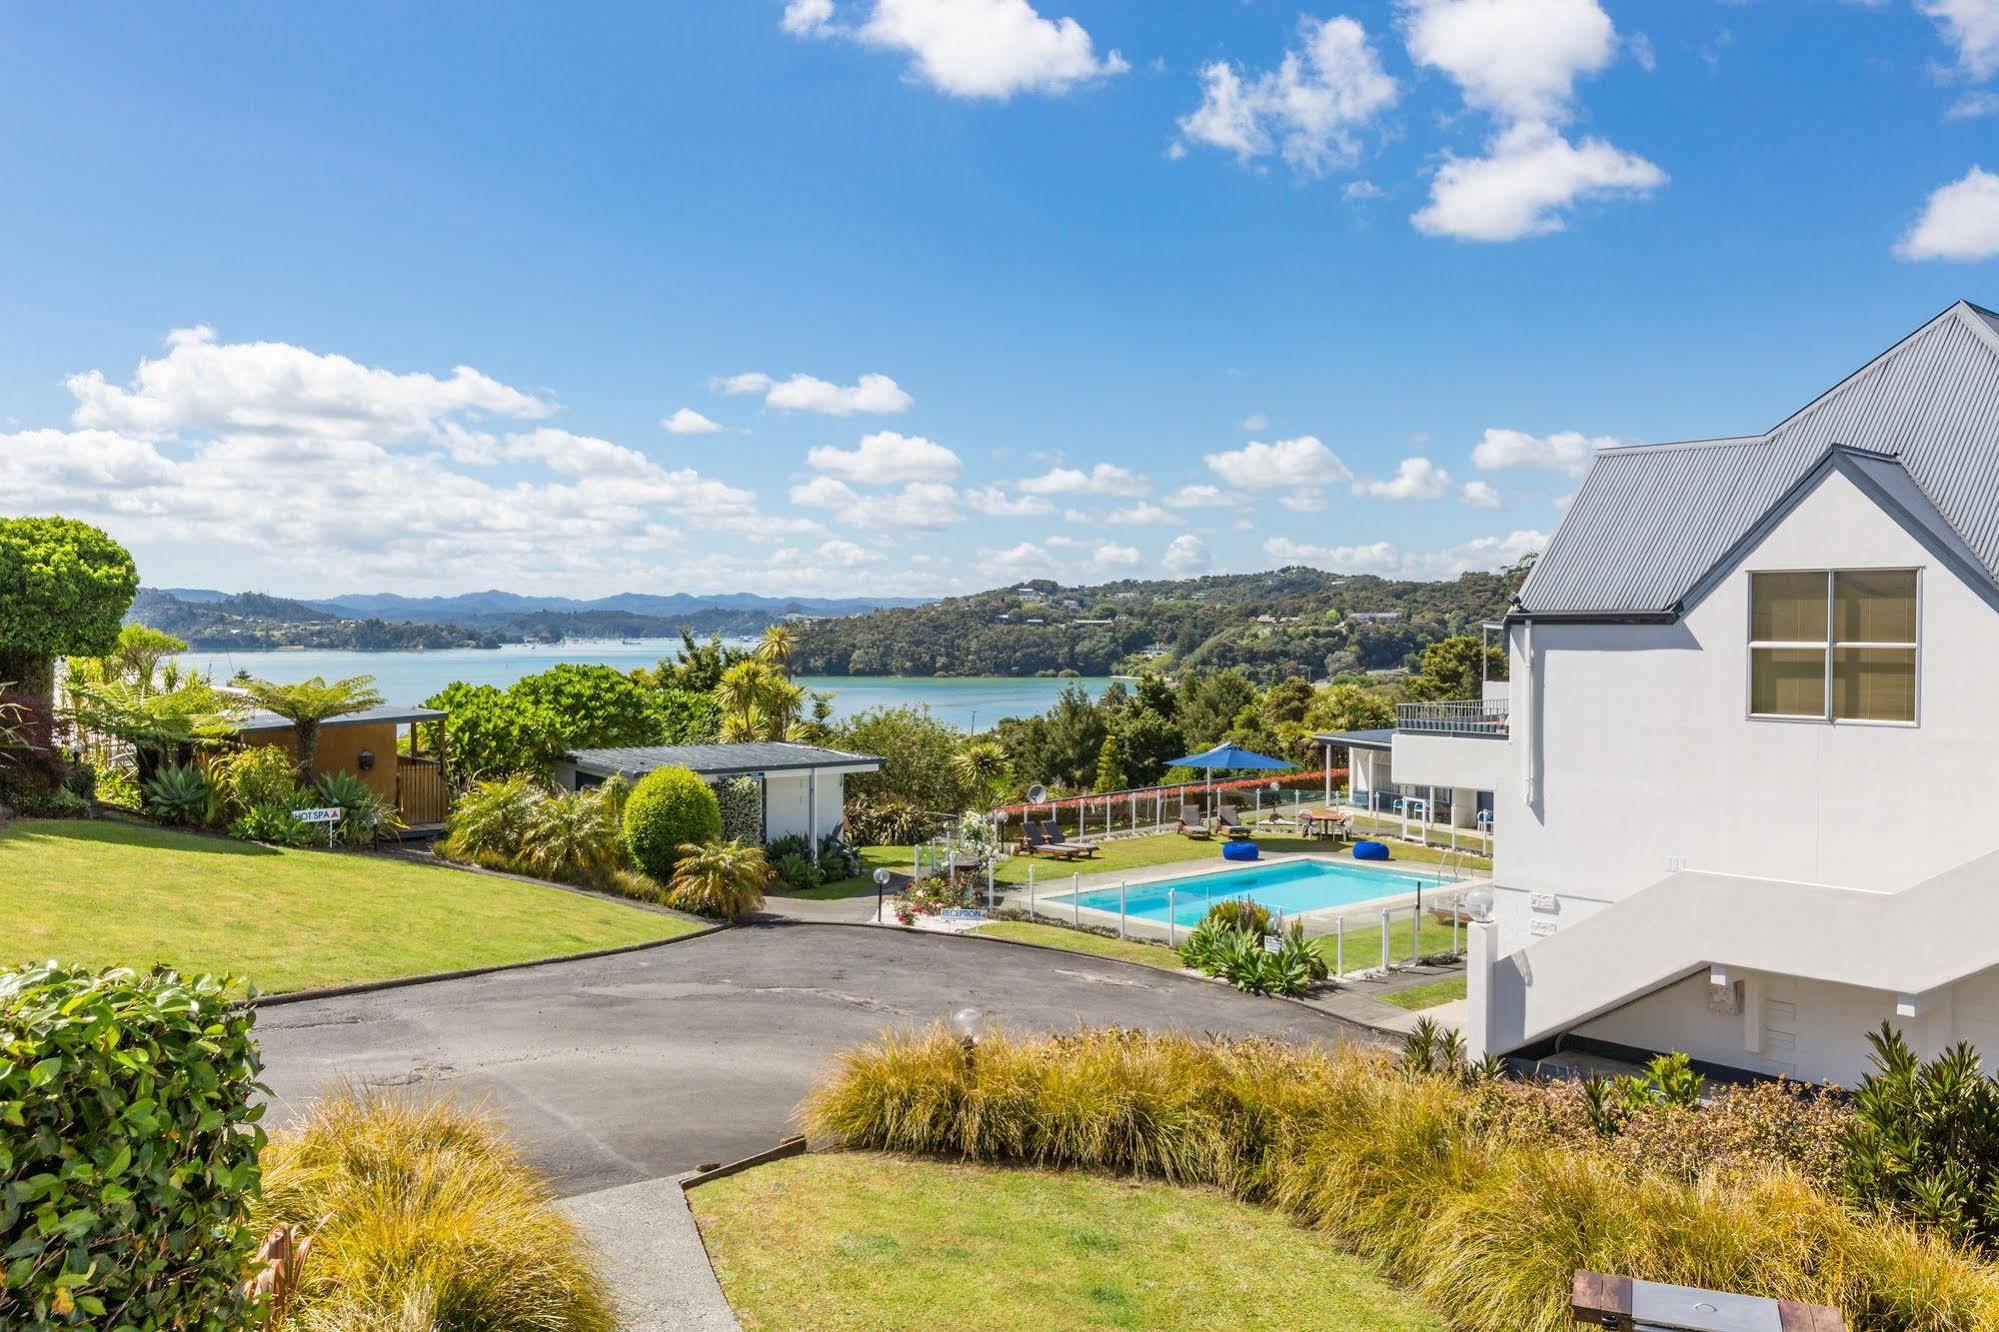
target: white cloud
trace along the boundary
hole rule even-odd
[[[1203,456],[1208,468],[1232,486],[1249,490],[1272,490],[1340,484],[1353,479],[1350,470],[1320,439],[1310,435],[1271,443],[1252,441],[1240,449]]]
[[[864,484],[897,484],[913,481],[949,481],[955,479],[963,466],[958,454],[946,447],[926,438],[884,431],[866,435],[852,451],[829,446],[817,446],[808,451],[807,462],[813,469]]]
[[[1497,490],[1488,483],[1481,480],[1466,482],[1461,493],[1461,502],[1470,507],[1487,510],[1494,510],[1503,507],[1503,501]]]
[[[342,357],[279,344],[227,344],[202,328],[171,338],[166,356],[142,363],[128,387],[115,388],[101,372],[71,379],[81,417],[107,425],[0,432],[0,512],[62,512],[103,524],[164,576],[249,570],[302,591],[331,579],[426,590],[473,586],[603,588],[608,578],[640,587],[695,577],[763,578],[771,565],[693,549],[690,532],[826,533],[816,521],[760,513],[754,494],[688,468],[663,467],[642,450],[548,426],[487,435],[466,423],[482,413],[532,420],[550,410],[545,402],[467,368],[443,378],[367,367]],[[305,497],[308,502],[273,503],[273,496]],[[706,551],[736,547],[710,539]]]
[[[984,515],[995,517],[1027,517],[1048,515],[1054,512],[1054,506],[1048,501],[1037,496],[1022,496],[1010,495],[1000,486],[991,485],[965,491],[962,497],[967,506]]]
[[[1977,261],[1999,255],[1999,176],[1975,166],[1963,178],[1939,188],[1929,196],[1922,215],[1895,246],[1896,255],[1909,260],[1932,260]]]
[[[1522,529],[1504,537],[1480,538],[1438,551],[1405,553],[1388,540],[1359,545],[1322,546],[1300,543],[1287,538],[1273,538],[1263,543],[1264,554],[1281,564],[1305,564],[1335,572],[1366,573],[1417,580],[1450,579],[1470,570],[1495,570],[1508,567],[1546,547],[1547,534]]]
[[[1180,487],[1164,500],[1167,507],[1177,509],[1214,508],[1226,508],[1239,507],[1248,500],[1244,496],[1204,482]]]
[[[1143,563],[1139,550],[1132,546],[1107,542],[1097,547],[1092,558],[1092,565],[1095,570],[1104,573],[1125,572],[1136,569]]]
[[[857,505],[860,500],[859,494],[844,482],[829,476],[818,476],[790,487],[789,498],[793,504],[803,507],[842,509]]]
[[[788,0],[781,19],[782,30],[798,36],[821,37],[833,34],[834,0]]]
[[[660,421],[660,427],[669,433],[679,435],[716,433],[724,428],[704,415],[690,408],[682,407]]]
[[[1075,468],[1057,466],[1042,476],[1021,480],[1017,487],[1024,492],[1037,495],[1091,493],[1125,496],[1143,495],[1150,488],[1144,478],[1121,466],[1099,462],[1086,472]]]
[[[1417,64],[1441,70],[1457,82],[1468,104],[1508,120],[1556,121],[1567,117],[1576,79],[1609,66],[1618,46],[1613,24],[1595,0],[1408,0],[1405,6],[1405,31],[1410,56]]]
[[[288,343],[219,343],[212,327],[203,325],[171,332],[165,357],[142,360],[128,388],[114,385],[96,370],[70,377],[66,385],[78,402],[72,417],[76,425],[155,438],[186,430],[210,430],[235,434],[308,434],[324,439],[364,439],[386,442],[427,439],[442,441],[457,422],[489,416],[535,419],[551,415],[554,405],[462,365],[443,380],[422,372],[400,374],[364,366],[344,356],[318,354]]]
[[[957,506],[957,495],[951,486],[936,482],[913,482],[896,491],[859,496],[841,515],[841,520],[854,526],[881,532],[935,532],[964,520]]]
[[[1211,558],[1208,547],[1198,536],[1188,533],[1175,537],[1166,548],[1162,560],[1163,566],[1168,573],[1184,577],[1206,572],[1210,568]]]
[[[1468,158],[1447,155],[1433,182],[1430,202],[1411,218],[1415,226],[1427,234],[1482,241],[1506,241],[1564,230],[1567,210],[1582,202],[1620,197],[1642,197],[1667,184],[1668,176],[1657,165],[1592,137],[1573,144],[1545,123],[1525,122],[1506,129],[1491,143],[1487,156]]]
[[[1175,521],[1174,517],[1168,510],[1145,501],[1140,501],[1125,508],[1112,511],[1104,519],[1108,524],[1130,526],[1169,523]]]
[[[832,539],[820,544],[816,553],[823,562],[842,568],[853,568],[869,564],[879,563],[883,559],[880,555],[852,542],[841,539]]]
[[[1275,153],[1301,174],[1314,175],[1357,161],[1360,149],[1354,134],[1396,101],[1397,84],[1384,70],[1361,24],[1344,16],[1319,21],[1307,16],[1299,20],[1300,47],[1287,50],[1278,68],[1247,79],[1227,62],[1215,61],[1202,67],[1203,101],[1196,110],[1180,119],[1176,155],[1190,144],[1203,144],[1233,152],[1244,163]]]
[[[1370,480],[1358,483],[1354,486],[1355,494],[1394,501],[1438,499],[1448,493],[1452,483],[1448,472],[1421,456],[1406,459],[1400,464],[1396,476],[1389,480]]]
[[[1266,413],[1257,412],[1246,417],[1241,423],[1241,429],[1253,433],[1262,432],[1270,429],[1271,419]]]
[[[716,380],[715,387],[730,395],[763,394],[765,405],[787,411],[804,411],[840,417],[856,414],[899,414],[913,405],[914,399],[890,377],[876,373],[863,374],[854,386],[842,386],[801,373],[781,382],[762,372],[748,372]]]
[[[1371,180],[1361,179],[1348,182],[1342,189],[1342,197],[1350,202],[1364,202],[1382,197],[1384,191]]]
[[[990,570],[999,582],[1011,582],[1016,579],[1047,576],[1054,566],[1053,557],[1044,549],[1030,542],[1022,542],[1005,549],[981,548],[978,553],[981,570]]]
[[[1946,111],[1946,119],[1957,120],[1978,118],[1999,113],[1999,93],[1987,91],[1968,92]]]
[[[1971,78],[1984,79],[1999,71],[1999,0],[1917,0],[1917,9],[1936,21],[1946,39],[1956,48],[1961,69]]]
[[[1090,34],[1072,18],[1045,19],[1025,0],[875,0],[871,14],[850,36],[864,44],[909,54],[912,76],[943,92],[961,97],[1006,99],[1023,92],[1061,94],[1083,83],[1127,72],[1129,66],[1115,50],[1099,59]],[[843,30],[832,23],[831,5],[809,0],[795,0],[785,13],[786,30],[819,36]]]
[[[1481,469],[1538,468],[1578,476],[1585,472],[1597,451],[1618,445],[1619,440],[1609,436],[1590,437],[1574,431],[1558,432],[1538,437],[1519,430],[1488,428],[1472,454],[1473,463]]]

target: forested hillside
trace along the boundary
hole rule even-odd
[[[1297,566],[1260,574],[1216,575],[1177,581],[1125,581],[1068,589],[1046,579],[915,607],[799,626],[792,667],[803,675],[1085,675],[1237,667],[1254,678],[1321,677],[1411,666],[1427,645],[1499,617],[1526,574],[1525,564],[1504,573],[1472,573],[1444,582],[1394,581],[1371,575],[1343,575]]]

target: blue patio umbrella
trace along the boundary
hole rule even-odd
[[[1289,769],[1295,767],[1293,763],[1245,749],[1230,743],[1224,743],[1200,754],[1182,757],[1171,761],[1170,766],[1206,769],[1210,792],[1214,770],[1266,770]]]

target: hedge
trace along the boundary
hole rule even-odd
[[[722,821],[717,797],[709,785],[689,769],[669,767],[655,770],[641,778],[626,801],[623,816],[623,838],[633,861],[646,873],[663,884],[669,880],[683,844],[704,845],[722,840]]]
[[[143,975],[124,968],[100,972],[50,963],[0,973],[0,1201],[0,1325],[12,1330],[75,1327],[225,1330],[256,1325],[256,1310],[234,1296],[257,1243],[245,1220],[247,1200],[258,1188],[262,1106],[253,1104],[260,1064],[252,1038],[254,1011],[230,1001],[229,984],[206,977],[190,980],[164,969]]]
[[[724,779],[715,788],[719,806],[723,838],[750,846],[762,845],[764,838],[763,785],[758,778],[751,776]]]

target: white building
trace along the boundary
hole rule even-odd
[[[1492,924],[1473,929],[1469,1042],[1475,1051],[1542,1053],[1578,1045],[1617,1055],[1681,1049],[1718,1067],[1852,1083],[1866,1070],[1866,1032],[1891,1021],[1923,1052],[1968,1039],[1999,1065],[1999,826],[1984,817],[1999,741],[1999,315],[1959,303],[1763,436],[1601,451],[1507,619],[1512,674],[1510,726],[1481,734],[1396,734],[1395,779],[1494,789],[1498,839]]]
[[[615,775],[634,780],[658,768],[685,767],[711,784],[733,777],[756,777],[763,788],[764,842],[790,835],[803,835],[811,839],[816,860],[818,838],[843,827],[845,776],[879,771],[881,759],[816,746],[772,742],[587,749],[568,752],[555,764],[554,779],[559,787],[572,790],[598,785]]]

